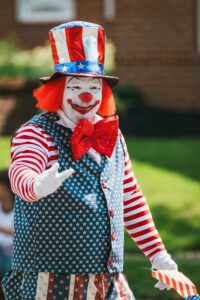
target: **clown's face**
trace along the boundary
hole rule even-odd
[[[67,117],[75,123],[76,123],[81,119],[91,119],[95,114],[98,110],[101,104],[102,98],[102,79],[98,78],[84,77],[75,77],[67,76],[65,88],[63,96],[61,108],[64,112]]]

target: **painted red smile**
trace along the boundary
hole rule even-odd
[[[97,100],[95,103],[95,104],[87,106],[88,107],[83,107],[76,104],[74,104],[72,103],[72,99],[68,99],[67,102],[71,105],[74,110],[82,114],[85,114],[92,110],[92,109],[100,103],[100,100]]]

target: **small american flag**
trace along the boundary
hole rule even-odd
[[[158,280],[164,283],[177,291],[181,296],[187,300],[200,300],[200,297],[197,292],[196,287],[184,274],[178,271],[172,270],[159,270],[157,271],[152,271],[152,276]]]

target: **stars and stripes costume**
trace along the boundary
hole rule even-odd
[[[24,199],[31,202],[37,200],[37,196],[34,195],[32,186],[34,181],[34,176],[29,176],[29,168],[38,173],[50,168],[58,159],[58,149],[52,137],[49,136],[40,126],[31,124],[24,124],[14,135],[11,146],[11,156],[12,160],[10,169],[9,170],[9,175],[12,180],[12,186],[15,193],[20,195]],[[144,254],[150,258],[156,253],[165,249],[153,222],[150,210],[146,200],[137,182],[137,180],[133,171],[125,140],[121,132],[118,132],[122,142],[125,154],[123,180],[123,194],[124,216],[124,224],[127,230],[130,235],[140,248]],[[114,213],[111,208],[110,215]],[[24,176],[20,175],[24,172]],[[27,166],[29,167],[27,171]]]
[[[87,152],[76,159],[71,146],[72,137],[78,126],[74,129],[69,120],[60,109],[55,112],[45,112],[35,116],[17,129],[12,138],[11,147],[11,162],[9,173],[12,188],[15,194],[15,224],[12,263],[12,269],[3,277],[2,284],[7,300],[30,299],[90,300],[105,299],[117,299],[130,300],[134,297],[123,272],[124,252],[124,226],[143,253],[151,260],[158,252],[167,252],[154,224],[150,209],[140,188],[132,168],[125,140],[120,130],[117,131],[116,140],[113,146],[111,155],[100,154],[91,148]],[[104,49],[103,45],[105,39],[104,32],[101,26],[95,24],[83,22],[71,22],[57,27],[50,31],[50,38],[55,66],[55,73],[49,77],[41,78],[44,83],[57,77],[66,75],[85,76],[91,75],[99,78],[103,78],[112,86],[119,80],[115,77],[103,75]],[[56,191],[42,198],[37,196],[34,191],[34,183],[37,176],[52,167],[57,162],[59,162],[59,173],[71,167],[76,171]],[[90,121],[94,126],[100,121],[103,127],[103,119],[96,114]]]
[[[66,72],[73,75],[81,73],[81,76],[87,76],[88,73],[94,73],[105,78],[111,82],[115,83],[118,79],[113,76],[106,76],[103,71],[104,65],[104,55],[105,35],[103,27],[99,25],[90,23],[82,22],[69,22],[71,23],[61,25],[52,29],[49,33],[51,43],[53,60],[54,60],[54,68],[55,72]],[[54,77],[55,73],[51,76]],[[44,77],[43,80],[47,80]]]

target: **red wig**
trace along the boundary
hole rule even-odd
[[[38,102],[36,106],[37,107],[43,110],[50,112],[55,112],[60,108],[63,96],[66,79],[66,77],[60,77],[53,80],[51,80],[46,83],[40,87],[34,90],[33,93],[34,97],[36,98]]]
[[[114,115],[116,112],[116,107],[115,102],[112,91],[110,87],[104,79],[102,81],[102,101],[98,111],[99,115],[103,117],[108,117]]]
[[[36,106],[37,107],[43,110],[50,112],[55,112],[60,108],[63,96],[66,79],[66,77],[60,77],[49,81],[42,86],[34,90],[33,93],[34,97],[36,98],[38,102]],[[114,99],[111,88],[110,87],[104,79],[102,81],[102,101],[100,106],[98,112],[102,117],[106,117],[114,115],[116,112],[116,107]]]

